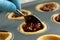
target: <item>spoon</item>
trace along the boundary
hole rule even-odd
[[[40,23],[42,25],[41,21],[37,16],[33,15],[24,15],[21,11],[17,10],[16,11],[19,15],[23,15],[25,19],[25,22],[28,23]]]

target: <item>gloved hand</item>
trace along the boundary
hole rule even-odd
[[[16,9],[22,10],[21,9],[21,5],[20,0],[0,0],[0,11],[12,12],[16,11]]]

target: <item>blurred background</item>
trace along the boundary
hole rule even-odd
[[[21,3],[25,3],[30,2],[35,0],[21,0]]]

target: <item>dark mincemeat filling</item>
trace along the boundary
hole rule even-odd
[[[58,22],[60,22],[60,13],[59,15],[55,17],[55,20]]]
[[[39,23],[33,23],[35,24],[31,23],[29,24],[23,24],[23,26],[22,26],[24,30],[24,31],[29,32],[33,32],[38,31],[42,29],[43,29],[43,25],[42,25]]]
[[[21,17],[14,14],[12,17],[16,17],[14,18],[19,17]]]
[[[54,4],[45,4],[44,6],[39,9],[46,12],[50,12],[53,11],[56,7],[56,5]]]

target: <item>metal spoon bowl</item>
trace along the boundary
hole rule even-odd
[[[32,15],[24,15],[21,11],[17,10],[16,11],[19,15],[23,15],[25,19],[25,22],[28,23],[38,23],[42,24],[40,19],[36,16],[31,14]]]

